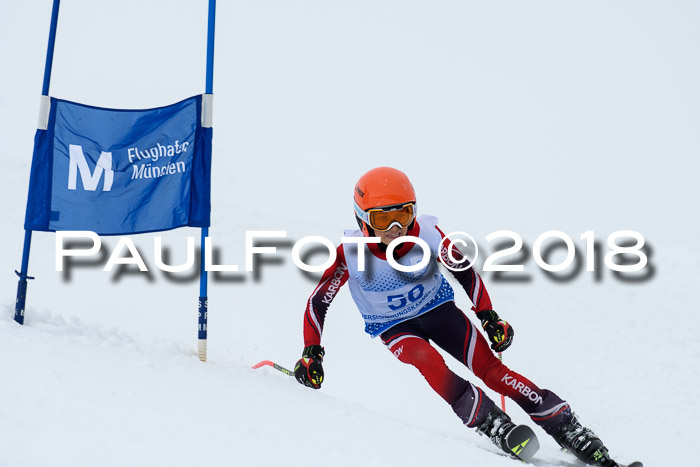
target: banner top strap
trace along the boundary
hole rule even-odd
[[[38,123],[37,129],[41,130],[47,130],[48,126],[50,112],[51,102],[51,98],[45,94],[40,97],[40,105]]]
[[[201,126],[204,128],[211,128],[213,123],[213,94],[202,94],[202,103]]]

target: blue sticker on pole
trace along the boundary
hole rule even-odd
[[[184,226],[207,227],[210,223],[210,201],[211,129],[201,127],[201,96],[196,96],[169,106],[144,110],[126,110],[99,108],[52,98],[47,130],[37,130],[24,229],[45,231],[88,230],[103,235],[130,234],[166,230]]]
[[[198,308],[198,339],[202,340],[207,339],[208,308],[208,297],[199,297]]]

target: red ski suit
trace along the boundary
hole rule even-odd
[[[452,299],[425,313],[398,323],[381,333],[381,340],[400,361],[415,366],[433,389],[448,403],[467,426],[476,427],[482,422],[494,404],[479,388],[471,384],[450,370],[441,355],[429,342],[433,342],[467,367],[491,389],[512,399],[530,415],[533,420],[549,432],[557,428],[571,417],[570,406],[551,391],[541,389],[525,377],[503,365],[491,350],[485,338],[477,328],[455,304]],[[304,345],[320,345],[323,327],[327,310],[338,291],[350,278],[343,245],[339,245],[335,263],[326,270],[307,302],[304,319]],[[481,278],[473,267],[463,271],[450,271],[465,290],[473,303],[472,309],[476,312],[492,309],[492,303]],[[394,249],[395,259],[400,258],[417,245],[407,242]],[[368,244],[369,250],[376,258],[386,261],[385,249],[375,244]],[[421,226],[416,221],[407,235],[418,236]],[[455,259],[467,261],[454,245],[451,253]],[[443,239],[445,234],[435,226]],[[443,249],[450,247],[447,239]]]

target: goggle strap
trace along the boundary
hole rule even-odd
[[[368,213],[361,209],[357,203],[353,200],[355,213],[359,218],[367,224],[369,225],[369,213]]]

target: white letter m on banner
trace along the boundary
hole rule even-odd
[[[102,151],[96,165],[94,173],[91,173],[81,146],[71,144],[69,147],[69,163],[68,190],[76,190],[77,178],[77,172],[79,171],[84,189],[88,191],[95,191],[103,172],[105,173],[103,191],[110,191],[113,183],[114,175],[112,168],[112,153]]]

